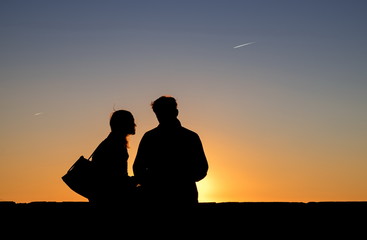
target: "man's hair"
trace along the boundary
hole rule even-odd
[[[159,114],[160,113],[166,112],[167,113],[172,112],[177,110],[177,104],[176,99],[170,96],[161,96],[153,102],[151,104],[152,108],[154,112]]]

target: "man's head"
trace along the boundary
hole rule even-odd
[[[176,99],[170,96],[161,96],[153,102],[152,101],[151,107],[152,105],[153,110],[156,115],[159,122],[164,124],[165,123],[174,121],[177,118],[178,114],[177,104]]]

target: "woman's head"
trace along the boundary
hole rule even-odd
[[[114,112],[113,112],[110,119],[110,123],[111,131],[113,132],[120,133],[126,135],[134,135],[135,133],[135,127],[136,127],[133,115],[129,111],[123,110],[118,110]]]

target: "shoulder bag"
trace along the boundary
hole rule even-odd
[[[61,178],[65,182],[67,186],[75,192],[84,197],[90,199],[93,193],[94,181],[93,173],[94,171],[92,162],[90,160],[94,153],[94,151],[91,156],[87,160],[84,156],[80,156],[80,157]]]

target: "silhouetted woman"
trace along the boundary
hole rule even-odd
[[[117,204],[122,205],[131,201],[131,189],[130,178],[128,175],[128,160],[129,156],[127,151],[128,145],[128,141],[127,136],[135,134],[135,124],[133,115],[129,111],[123,110],[119,110],[112,113],[110,120],[111,131],[107,138],[103,141],[100,144],[97,148],[92,157],[92,161],[95,171],[95,193],[93,198],[89,199],[90,201],[98,206],[109,206]]]

